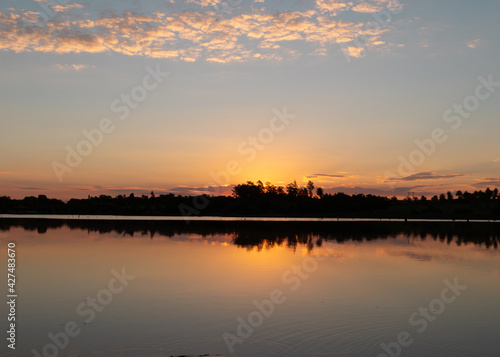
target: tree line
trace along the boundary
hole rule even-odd
[[[184,212],[179,207],[192,207],[197,198],[206,203],[202,209],[192,210],[189,214],[203,216],[258,216],[281,217],[298,217],[381,218],[487,219],[492,220],[500,219],[500,198],[497,188],[471,192],[461,191],[443,193],[429,198],[425,196],[417,197],[409,196],[403,199],[367,194],[325,193],[323,188],[317,187],[311,180],[302,188],[295,182],[282,186],[269,183],[247,181],[233,187],[231,196],[218,196],[208,195],[190,196],[169,194],[155,195],[153,191],[148,195],[137,196],[133,194],[112,196],[106,195],[95,196],[84,199],[73,198],[67,201],[51,199],[44,195],[26,197],[22,199],[12,199],[7,196],[0,197],[0,214],[65,214],[181,216]]]

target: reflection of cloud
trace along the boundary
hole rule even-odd
[[[156,12],[147,14],[125,11],[120,14],[108,11],[82,19],[81,9],[85,7],[78,3],[53,7],[57,14],[40,26],[41,13],[20,9],[6,9],[0,12],[0,50],[17,52],[74,53],[97,53],[114,52],[128,55],[188,61],[204,60],[221,63],[255,60],[268,60],[279,61],[287,58],[295,58],[302,54],[304,46],[300,43],[309,43],[313,45],[308,51],[312,54],[323,54],[327,45],[343,44],[352,57],[361,57],[364,49],[350,44],[358,36],[363,36],[368,48],[384,43],[379,37],[390,29],[372,28],[367,29],[363,22],[346,21],[337,17],[337,11],[352,9],[352,2],[321,0],[301,11],[287,11],[267,13],[265,9],[242,8],[227,18],[220,18],[214,8],[222,0],[186,0],[190,5],[189,9],[168,13]],[[387,6],[390,0],[372,0],[367,2],[357,2],[358,6]]]
[[[417,251],[401,250],[397,251],[393,251],[389,248],[386,249],[382,248],[377,248],[376,253],[377,256],[384,256],[401,257],[406,258],[420,262],[428,262],[437,260],[448,261],[457,261],[462,260],[462,258],[449,254],[445,254],[433,253],[433,254]],[[391,242],[391,244],[395,244],[397,242]]]
[[[389,255],[394,256],[400,256],[410,258],[410,259],[422,262],[432,261],[433,257],[429,254],[412,252],[408,251],[402,251],[398,252],[393,252],[389,253]]]
[[[465,176],[462,174],[449,174],[439,175],[432,172],[426,171],[428,172],[421,172],[410,175],[405,177],[393,178],[388,178],[387,181],[410,181],[427,180],[446,179]]]

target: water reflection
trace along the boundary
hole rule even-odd
[[[74,230],[85,230],[89,232],[110,233],[133,237],[141,236],[156,237],[172,237],[188,234],[197,234],[203,237],[218,237],[222,235],[231,235],[234,244],[244,247],[256,247],[260,249],[264,246],[285,245],[293,247],[304,243],[308,248],[313,249],[314,245],[321,246],[323,241],[347,242],[352,241],[358,242],[388,239],[402,236],[406,236],[412,239],[431,239],[449,243],[455,242],[459,246],[463,244],[472,244],[497,249],[500,238],[500,223],[436,222],[254,222],[239,221],[235,222],[220,221],[195,222],[173,221],[163,222],[159,221],[67,220],[25,219],[0,219],[0,231],[7,231],[12,227],[21,227],[29,231],[35,231],[40,234],[44,234],[48,231],[64,227]]]
[[[497,224],[438,223],[318,222],[192,222],[188,225],[183,222],[71,221],[0,219],[0,231],[7,235],[1,242],[16,241],[18,253],[19,301],[19,331],[18,350],[1,353],[7,356],[32,356],[31,349],[41,351],[50,340],[48,333],[56,334],[71,320],[80,325],[81,331],[58,356],[154,357],[200,355],[205,354],[242,357],[380,356],[385,353],[380,344],[391,344],[401,331],[407,331],[415,342],[402,350],[402,356],[497,356],[500,345],[497,335],[500,328],[500,252],[497,248],[499,235]],[[446,280],[456,279],[469,287],[421,332],[408,323],[410,315],[440,298]],[[230,352],[223,337],[224,333],[237,334],[240,318],[246,320],[256,309],[255,302],[266,301],[277,288],[282,291],[286,301],[274,307],[274,311]],[[99,312],[91,323],[86,324],[87,315],[79,315],[76,308],[109,287],[113,269],[122,270],[136,277]]]

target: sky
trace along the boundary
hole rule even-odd
[[[62,199],[100,195],[163,193],[188,194],[229,194],[234,184],[260,180],[282,186],[294,180],[302,187],[310,180],[330,193],[339,192],[405,196],[410,192],[416,196],[500,187],[500,91],[499,0],[426,0],[170,0],[71,1],[65,0],[2,0],[0,10],[0,194],[16,198],[40,194]]]

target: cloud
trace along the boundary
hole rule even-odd
[[[379,38],[390,29],[366,26],[364,22],[355,22],[337,17],[337,13],[346,11],[352,7],[353,2],[320,0],[299,11],[287,11],[277,12],[262,8],[256,8],[244,1],[241,6],[222,17],[217,7],[221,0],[185,0],[191,6],[184,8],[179,7],[170,12],[139,13],[132,11],[109,11],[99,12],[85,7],[87,19],[82,17],[83,3],[75,2],[68,5],[59,5],[54,16],[44,15],[42,10],[38,11],[11,8],[0,11],[0,51],[53,53],[57,54],[80,53],[117,53],[130,56],[141,56],[153,58],[163,58],[188,62],[203,61],[222,63],[258,60],[278,61],[295,59],[305,54],[325,54],[328,46],[338,49],[340,43],[352,57],[362,57],[367,50],[386,43]],[[390,0],[369,1],[374,7],[386,5]],[[357,46],[354,42],[359,35],[363,37],[363,47]],[[366,15],[366,22],[374,20]],[[367,2],[357,2],[359,6]],[[312,46],[303,46],[304,42]]]
[[[461,174],[449,174],[439,175],[432,172],[426,171],[428,172],[421,172],[417,173],[404,177],[389,178],[385,181],[397,182],[395,181],[412,181],[427,180],[448,179],[458,177],[462,177],[465,175]]]
[[[50,5],[53,11],[54,10],[56,12],[63,12],[75,9],[84,9],[85,7],[84,5],[80,4],[71,4],[63,5],[57,4],[59,5]]]
[[[214,6],[218,5],[223,1],[221,0],[186,0],[186,3],[193,3],[199,6],[203,7]]]
[[[194,187],[186,186],[179,186],[169,189],[168,192],[187,196],[192,195],[212,195],[216,196],[223,195],[231,195],[234,185],[230,185],[226,186],[192,186]]]
[[[39,187],[30,187],[21,186],[17,187],[17,189],[22,190],[39,191],[44,191],[48,190],[47,188]]]
[[[485,42],[480,39],[476,39],[467,43],[467,47],[472,48],[470,49],[475,49],[483,45],[483,43]]]
[[[396,0],[370,0],[366,1],[363,1],[351,8],[353,11],[361,13],[376,13],[384,10],[388,10],[394,12],[398,11],[398,10],[402,9],[402,5]]]
[[[351,8],[351,3],[347,3],[343,1],[339,0],[317,0],[316,2],[316,6],[320,11],[325,12],[329,12],[335,14],[336,14],[342,11],[345,11]]]
[[[338,187],[324,188],[324,192],[332,194],[339,193],[344,193],[349,195],[358,194],[363,194],[367,195],[369,194],[383,196],[387,197],[398,196],[402,197],[407,196],[408,192],[415,190],[416,186],[408,187],[399,187],[392,190],[373,186],[336,186]]]
[[[306,176],[307,179],[320,178],[318,177],[335,178],[343,178],[347,177],[345,175],[333,174],[312,174],[314,175]]]
[[[350,46],[346,48],[345,49],[346,53],[350,56],[355,58],[359,58],[363,57],[364,48],[362,47]]]
[[[57,64],[56,66],[59,70],[64,71],[81,71],[87,69],[92,69],[96,67],[93,65],[73,64]]]
[[[471,185],[471,186],[479,188],[486,188],[491,187],[489,188],[496,187],[500,187],[500,178],[484,178],[472,184]]]

